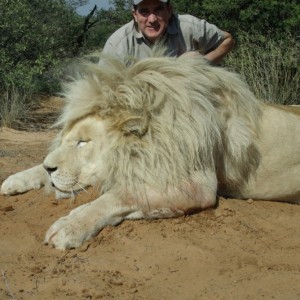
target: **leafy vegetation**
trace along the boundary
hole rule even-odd
[[[78,31],[78,21],[77,16],[72,8],[65,5],[62,1],[29,0],[3,1],[0,1],[0,26],[1,30],[0,51],[0,59],[2,70],[0,78],[0,86],[16,86],[23,89],[31,88],[39,82],[40,76],[43,76],[44,72],[57,65],[62,58],[70,56],[74,50],[74,38]]]
[[[76,13],[74,7],[67,5],[64,1],[56,0],[49,1],[43,0],[18,0],[14,1],[4,0],[0,0],[0,29],[1,33],[0,44],[0,63],[1,67],[0,80],[1,109],[0,113],[1,119],[3,124],[10,124],[9,118],[19,118],[24,116],[26,110],[22,109],[16,109],[16,106],[19,101],[21,108],[26,106],[33,93],[51,93],[57,86],[57,78],[60,72],[59,67],[64,59],[71,56],[76,46],[74,42],[76,35],[78,35],[80,19]]]
[[[108,37],[118,28],[131,19],[131,0],[112,0],[113,7],[107,10],[95,8],[88,16],[81,16],[76,13],[76,8],[81,5],[86,4],[89,0],[0,0],[0,63],[1,67],[0,78],[0,124],[10,125],[12,119],[18,119],[23,117],[34,94],[52,95],[60,90],[60,80],[64,73],[65,66],[69,64],[71,59],[102,48]],[[198,1],[184,0],[172,0],[173,9],[179,13],[189,13],[198,17],[203,18],[234,35],[236,42],[236,48],[226,59],[225,64],[243,75],[257,96],[268,101],[275,101],[281,103],[299,103],[299,64],[300,5],[297,0],[285,0],[281,1],[273,0],[202,0]]]
[[[284,0],[280,1],[274,0],[225,0],[221,1],[217,0],[202,0],[198,1],[186,0],[172,0],[177,11],[181,13],[188,13],[205,19],[212,23],[216,24],[221,28],[229,31],[236,35],[241,31],[246,32],[250,35],[255,34],[266,36],[267,35],[284,36],[288,32],[294,35],[299,34],[300,18],[300,8],[299,1],[295,0]]]

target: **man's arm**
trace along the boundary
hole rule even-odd
[[[231,34],[227,32],[224,32],[224,38],[220,45],[212,51],[208,52],[204,57],[210,61],[214,63],[219,63],[225,55],[233,49],[235,44],[234,40]]]

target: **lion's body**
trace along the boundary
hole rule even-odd
[[[116,224],[127,218],[157,218],[172,217],[215,206],[217,194],[244,199],[278,200],[298,203],[300,198],[300,115],[298,107],[283,107],[264,104],[258,101],[236,74],[211,66],[199,58],[182,57],[177,59],[164,57],[152,57],[128,66],[115,59],[103,58],[98,65],[90,65],[86,75],[66,87],[66,105],[58,124],[64,126],[44,164],[26,172],[26,177],[22,172],[10,177],[2,184],[1,191],[5,194],[12,194],[32,189],[32,181],[41,181],[34,186],[49,185],[50,180],[55,187],[57,194],[64,195],[91,185],[99,189],[99,198],[71,212],[69,216],[59,219],[48,231],[45,241],[63,249],[77,246],[101,230],[104,226]],[[46,169],[51,180],[46,175]]]
[[[250,198],[264,200],[285,201],[295,203],[300,203],[300,172],[300,140],[298,136],[300,132],[300,106],[285,106],[267,105],[261,104],[263,113],[260,124],[260,137],[257,144],[261,157],[259,166],[245,186],[241,193],[232,193],[233,197],[246,199]]]

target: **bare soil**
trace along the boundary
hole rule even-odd
[[[46,195],[43,189],[12,197],[0,197],[0,299],[145,299],[149,300],[166,299],[214,299],[274,299],[287,300],[300,299],[300,206],[275,202],[247,201],[221,198],[217,208],[189,216],[169,220],[147,221],[127,221],[116,227],[108,227],[92,240],[86,243],[78,249],[67,251],[59,251],[42,244],[44,235],[49,226],[58,218],[67,214],[71,209],[96,197],[95,192],[90,190],[87,194],[79,195],[74,202],[68,200],[56,201],[53,195]],[[55,130],[42,129],[36,132],[29,132],[0,128],[0,183],[9,175],[40,163],[46,155],[50,140],[55,136]],[[42,109],[37,114],[46,112]]]

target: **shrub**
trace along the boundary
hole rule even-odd
[[[75,46],[75,42],[79,29],[78,17],[73,8],[68,5],[67,2],[60,0],[16,0],[14,1],[0,1],[0,27],[1,31],[0,48],[0,63],[1,67],[0,80],[0,89],[2,92],[8,87],[16,87],[22,90],[32,90],[40,93],[40,83],[43,79],[43,74],[52,68],[56,66],[61,59],[72,56]]]

